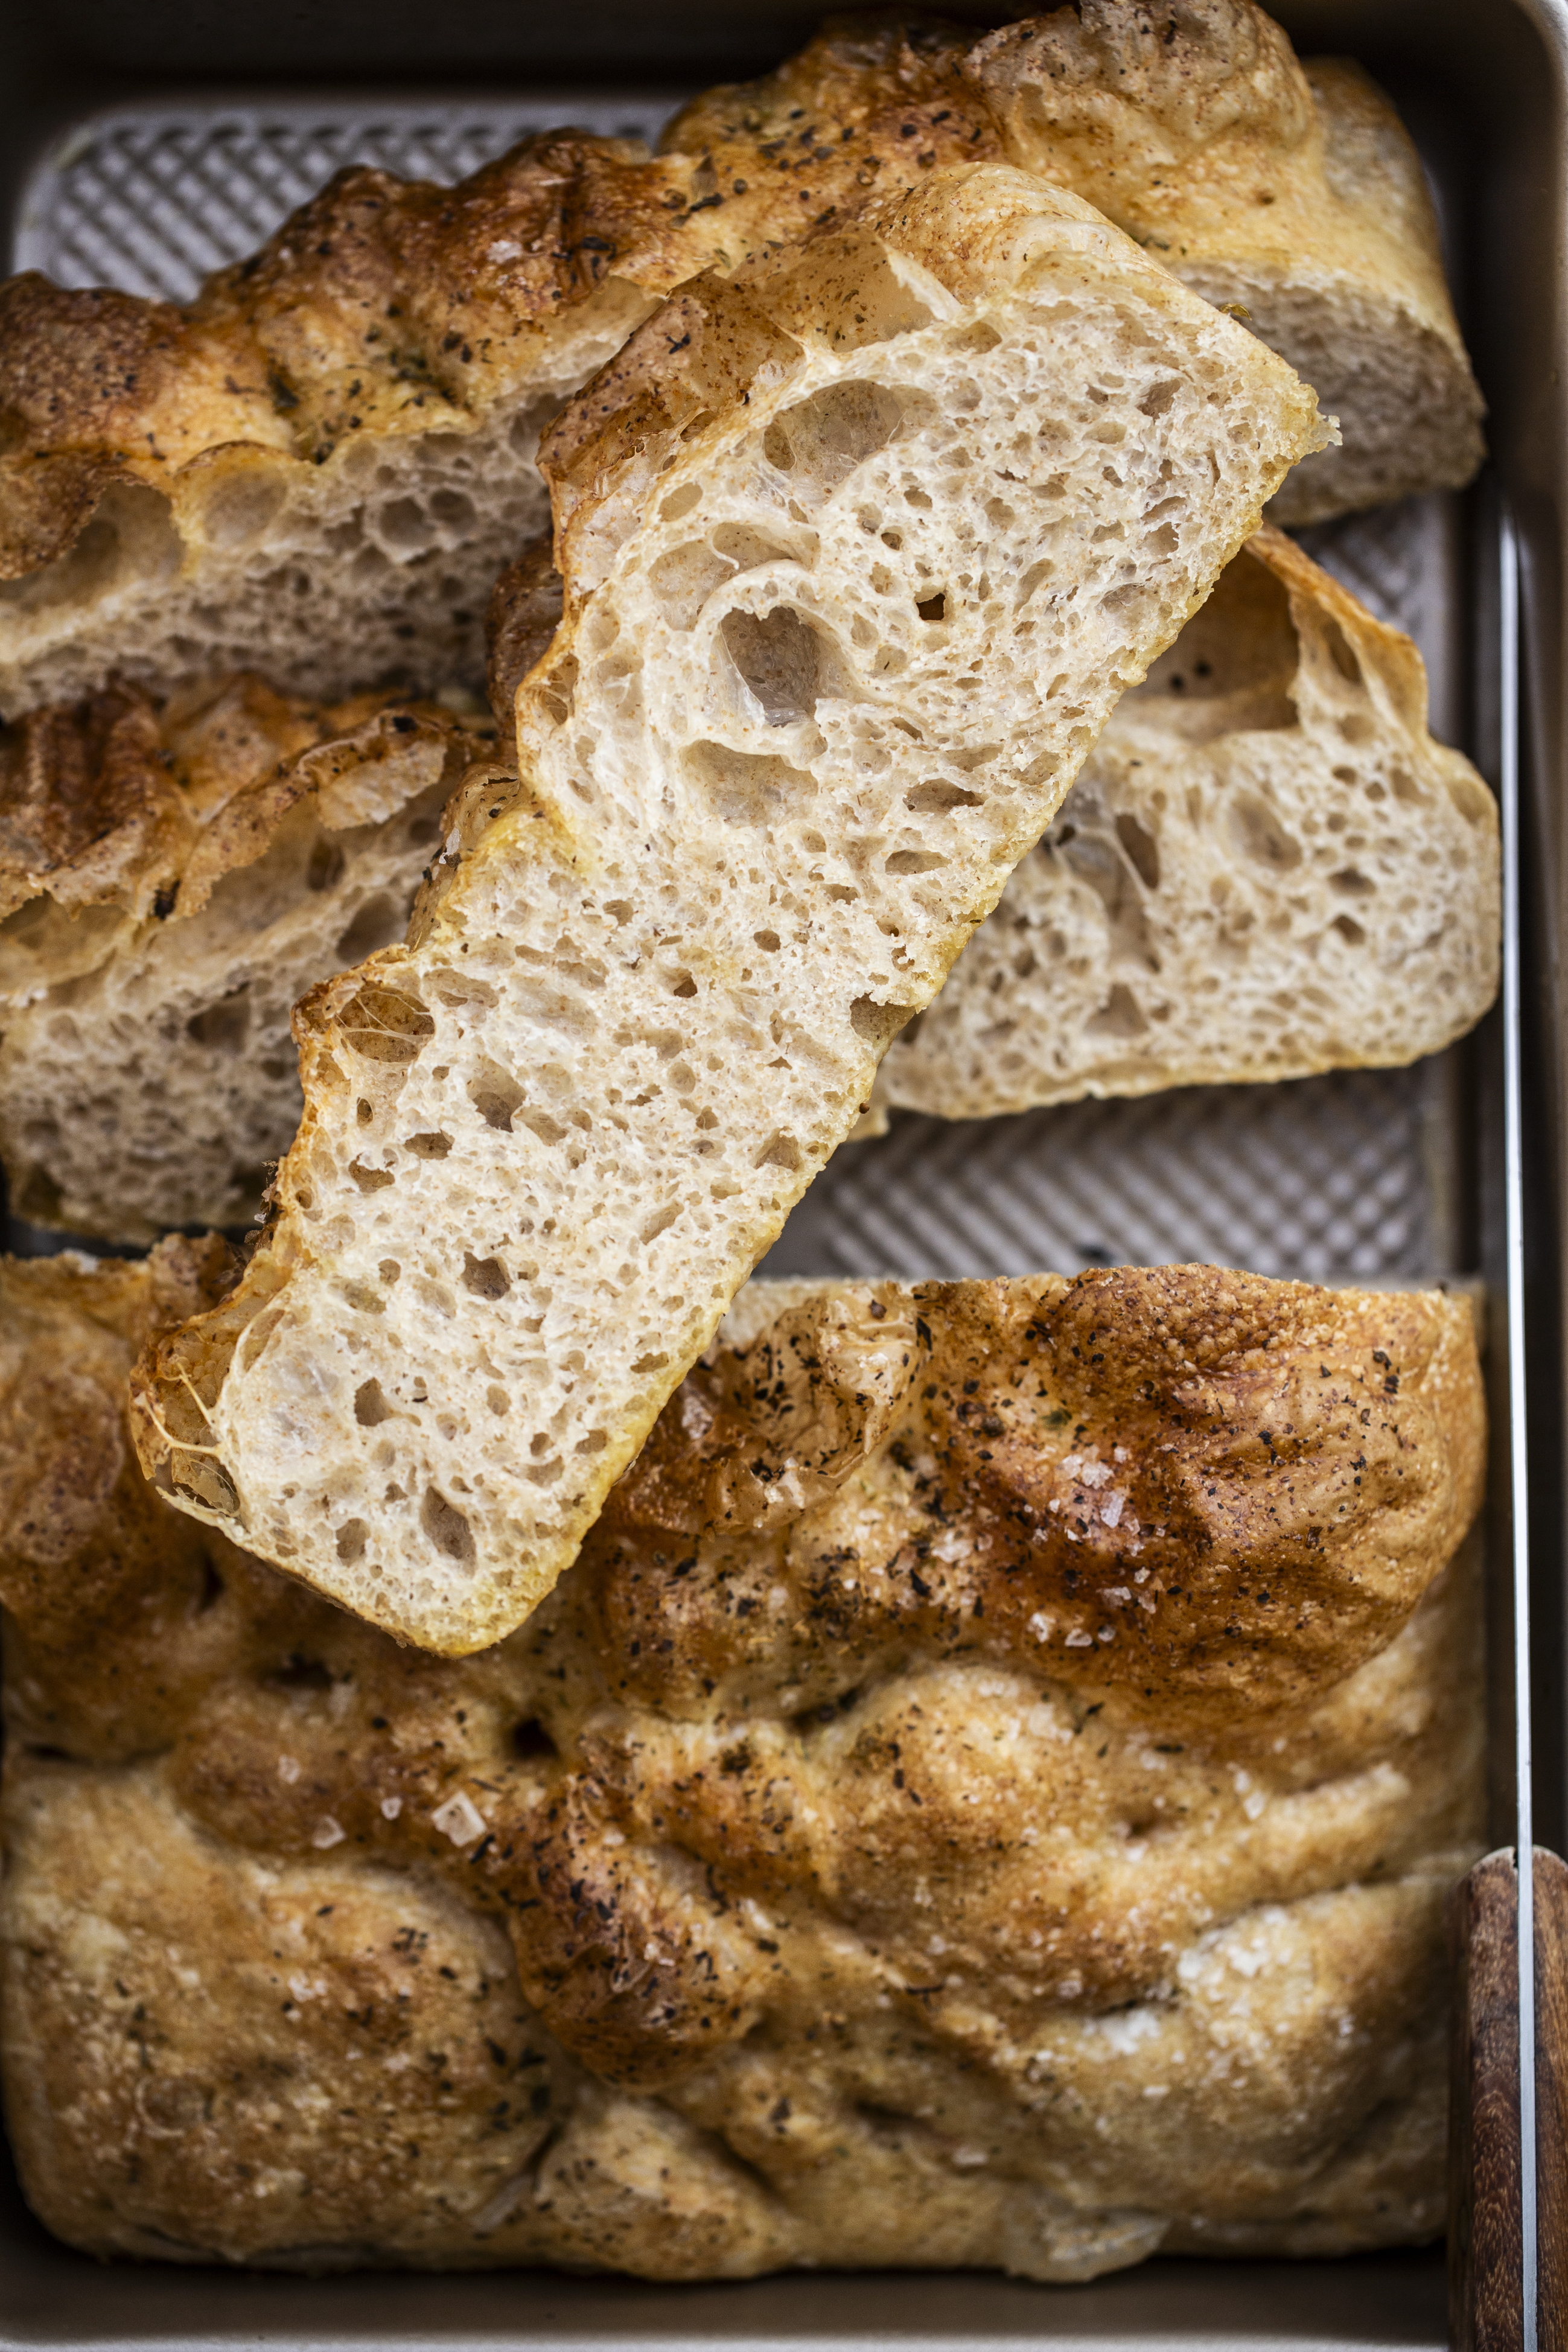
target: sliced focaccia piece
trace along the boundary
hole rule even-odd
[[[404,932],[414,897],[439,844],[443,803],[472,768],[493,765],[497,732],[487,718],[369,695],[327,709],[280,694],[251,673],[161,704],[143,688],[118,682],[78,706],[38,710],[0,733],[0,1139],[13,1213],[36,1223],[121,1241],[147,1241],[175,1224],[238,1224],[255,1216],[270,1168],[292,1140],[301,1105],[289,1010],[305,988]]]
[[[972,27],[889,12],[834,20],[816,42],[763,80],[709,91],[672,121],[664,142],[674,152],[743,137],[789,152],[805,124],[853,119],[873,91],[904,78],[952,77],[951,104],[1009,159],[1087,198],[1208,299],[1233,307],[1310,382],[1342,428],[1342,444],[1310,456],[1287,478],[1271,509],[1278,520],[1302,522],[1420,490],[1464,485],[1481,463],[1481,402],[1447,294],[1436,223],[1420,160],[1388,99],[1355,64],[1341,59],[1298,60],[1284,30],[1251,0],[1071,0],[1071,5],[1007,25],[974,44]]]
[[[565,2263],[677,2281],[794,2267],[1002,2267],[1038,2280],[1087,2279],[1162,2251],[1320,2254],[1429,2238],[1443,2218],[1446,2085],[1443,1902],[1485,1822],[1479,1556],[1462,1538],[1480,1493],[1485,1416],[1468,1302],[1436,1294],[1337,1293],[1192,1265],[961,1284],[752,1286],[534,1622],[481,1656],[438,1662],[409,1652],[156,1500],[124,1443],[127,1368],[142,1340],[221,1277],[221,1251],[174,1239],[138,1265],[0,1265],[0,1598],[6,1610],[0,2064],[22,2182],[47,2225],[91,2252],[298,2268]]]
[[[816,223],[998,145],[978,95],[959,91],[956,56],[897,51],[876,88],[860,91],[852,116],[773,147],[745,137],[652,159],[638,144],[565,131],[530,139],[451,189],[363,166],[342,173],[249,259],[215,274],[185,309],[110,291],[62,291],[34,273],[0,284],[0,715],[78,698],[120,673],[167,691],[247,665],[297,691],[329,698],[382,684],[420,693],[482,681],[484,607],[495,575],[548,516],[535,457],[541,427],[678,281],[801,236]]]
[[[1383,624],[1277,530],[1256,534],[1173,646],[1117,708],[1051,828],[1014,873],[994,913],[965,949],[937,1001],[894,1042],[879,1073],[873,1109],[900,1105],[957,1118],[1187,1084],[1276,1080],[1337,1067],[1400,1065],[1451,1044],[1485,1013],[1498,988],[1500,908],[1497,803],[1470,762],[1429,735],[1424,666],[1407,636]]]
[[[800,1193],[859,1115],[888,1038],[925,1003],[1057,805],[1110,708],[1205,594],[1289,464],[1323,434],[1311,395],[1275,355],[1188,291],[1080,202],[1005,165],[945,172],[854,226],[675,297],[569,411],[552,440],[565,617],[517,697],[519,786],[467,794],[408,943],[316,992],[300,1012],[305,1121],[277,1182],[278,1216],[234,1300],[157,1351],[140,1391],[144,1459],[171,1496],[405,1638],[455,1653],[517,1624],[570,1561],[608,1489]]]

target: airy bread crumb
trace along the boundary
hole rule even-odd
[[[1425,669],[1410,639],[1381,622],[1276,530],[1252,539],[1173,646],[1116,709],[1050,829],[1013,874],[995,911],[963,951],[936,1002],[894,1042],[878,1075],[871,1122],[893,1105],[960,1118],[1180,1085],[1276,1080],[1332,1068],[1400,1065],[1443,1048],[1480,1019],[1498,990],[1500,925],[1500,852],[1496,801],[1470,763],[1428,733]]]

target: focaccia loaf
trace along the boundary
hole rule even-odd
[[[0,732],[0,1143],[14,1213],[33,1223],[134,1243],[184,1223],[241,1223],[256,1214],[270,1168],[292,1140],[301,1106],[289,1009],[307,987],[404,932],[416,891],[441,840],[441,808],[465,775],[495,761],[495,728],[441,706],[365,696],[323,709],[246,674],[162,705],[143,688],[118,682],[77,707],[40,710]]]
[[[374,1622],[448,1654],[476,1648],[518,1623],[568,1564],[609,1488],[803,1189],[860,1114],[889,1035],[929,999],[1058,803],[1113,703],[1202,600],[1289,464],[1322,435],[1311,395],[1271,352],[1193,295],[1079,201],[1002,165],[936,173],[914,194],[730,281],[694,280],[571,407],[552,438],[565,618],[517,698],[519,786],[467,794],[409,940],[313,992],[298,1016],[307,1111],[276,1187],[278,1215],[236,1298],[156,1352],[140,1387],[139,1444],[163,1490]]]
[[[95,2253],[321,2268],[563,2263],[680,2280],[810,2266],[1000,2266],[1036,2279],[1082,2279],[1165,2251],[1316,2255],[1431,2237],[1444,2217],[1444,1891],[1475,1854],[1482,1819],[1479,1591],[1468,1546],[1484,1449],[1476,1347],[1463,1300],[1326,1291],[1197,1267],[742,1295],[725,1344],[684,1384],[574,1568],[527,1628],[480,1657],[441,1663],[405,1651],[155,1500],[124,1444],[125,1372],[144,1335],[220,1269],[182,1240],[132,1267],[56,1261],[0,1268],[0,1578],[6,1632],[3,2059],[7,2119],[27,2196],[52,2230]]]
[[[878,1075],[873,1109],[899,1104],[956,1118],[1186,1084],[1277,1080],[1336,1067],[1399,1065],[1443,1048],[1480,1019],[1498,989],[1500,917],[1498,822],[1495,800],[1468,760],[1431,739],[1420,655],[1279,532],[1267,528],[1251,540],[1173,646],[1118,706],[1051,828],[1014,873],[994,913],[968,945],[936,1002],[894,1042]]]
[[[1077,0],[1048,14],[1023,18],[979,40],[964,26],[872,15],[834,21],[812,46],[763,80],[710,92],[673,119],[665,143],[684,152],[723,138],[793,142],[802,124],[832,118],[911,52],[952,62],[959,100],[1009,160],[1088,199],[1209,300],[1232,307],[1311,384],[1342,429],[1342,444],[1310,456],[1287,478],[1270,510],[1279,522],[1303,522],[1420,490],[1463,486],[1482,462],[1482,404],[1447,290],[1437,228],[1420,159],[1386,97],[1355,64],[1336,58],[1299,62],[1282,28],[1251,0]]]
[[[482,680],[484,609],[494,576],[548,517],[535,456],[541,428],[671,288],[697,271],[731,268],[749,253],[796,240],[818,221],[915,183],[937,166],[997,151],[994,131],[957,91],[957,60],[892,41],[874,86],[858,88],[848,118],[802,142],[711,141],[694,152],[650,158],[637,144],[566,131],[531,139],[450,190],[356,166],[289,218],[257,255],[212,277],[186,309],[110,291],[66,292],[31,273],[0,285],[0,716],[80,696],[119,673],[169,689],[248,665],[298,691],[328,698],[379,685],[422,692]]]

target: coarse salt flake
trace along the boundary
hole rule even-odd
[[[465,1791],[458,1790],[431,1815],[432,1824],[456,1845],[466,1845],[483,1836],[487,1830],[486,1821]]]

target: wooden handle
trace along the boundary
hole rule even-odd
[[[1537,2175],[1539,2291],[1538,2352],[1563,2352],[1568,2344],[1568,1864],[1550,1851],[1534,1848]]]
[[[1447,1910],[1453,1990],[1450,2090],[1448,2269],[1450,2342],[1456,2352],[1524,2352],[1519,2053],[1518,1875],[1511,1850],[1486,1856],[1455,1890]],[[1539,2352],[1568,2352],[1568,1864],[1537,1847],[1534,1868],[1536,2002],[1536,2342]]]

